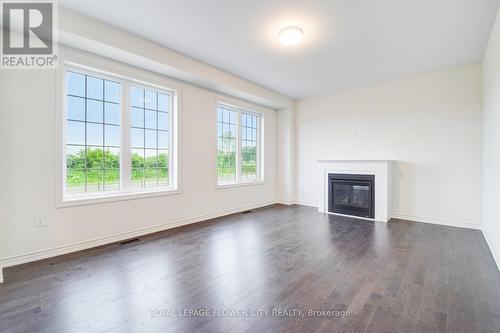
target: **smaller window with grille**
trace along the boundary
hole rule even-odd
[[[262,115],[225,104],[219,103],[217,106],[217,181],[218,185],[226,185],[244,183],[249,183],[262,181],[262,172],[261,168],[262,162],[261,151],[262,139],[261,134],[262,120]]]

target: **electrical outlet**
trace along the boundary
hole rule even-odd
[[[44,215],[42,214],[38,215],[35,218],[34,226],[37,227],[42,227],[46,225],[46,220]]]

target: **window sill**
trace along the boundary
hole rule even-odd
[[[101,204],[105,203],[132,200],[155,197],[173,195],[180,194],[180,191],[177,189],[162,189],[160,190],[152,190],[139,192],[123,193],[116,193],[99,196],[82,197],[66,198],[56,204],[56,208],[63,208],[77,206],[88,205]]]
[[[252,181],[250,182],[240,182],[236,183],[218,184],[216,185],[216,189],[234,188],[239,187],[254,186],[258,185],[262,185],[266,182],[262,181]]]

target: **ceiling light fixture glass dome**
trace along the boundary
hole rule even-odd
[[[293,46],[298,44],[302,41],[303,35],[303,31],[300,27],[296,26],[290,26],[282,29],[279,33],[279,42],[284,46]]]

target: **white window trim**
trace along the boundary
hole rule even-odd
[[[56,197],[55,204],[56,208],[76,206],[154,197],[168,195],[179,194],[179,156],[178,152],[179,140],[178,130],[179,126],[178,121],[179,93],[177,89],[167,88],[163,81],[158,84],[158,79],[147,80],[150,75],[146,75],[146,81],[141,78],[145,75],[139,75],[140,79],[134,79],[135,75],[123,75],[118,73],[127,71],[116,71],[116,67],[112,72],[82,65],[69,61],[65,61],[58,71],[58,76],[56,82],[56,103],[57,107],[55,145],[56,143],[56,160],[55,175]],[[121,125],[120,162],[120,191],[93,193],[83,193],[76,195],[67,195],[66,190],[66,109],[67,105],[66,101],[67,93],[66,74],[68,70],[90,75],[120,83],[121,101]],[[130,162],[130,111],[129,92],[123,93],[129,91],[131,86],[152,89],[156,91],[170,94],[169,127],[169,187],[155,187],[144,189],[131,189],[131,167],[126,165]]]
[[[264,114],[249,109],[249,108],[240,106],[233,103],[229,103],[226,101],[218,99],[215,106],[215,129],[216,127],[215,144],[216,148],[215,152],[216,156],[215,173],[215,188],[220,189],[250,186],[265,184],[264,175]],[[220,183],[218,177],[217,159],[218,149],[218,142],[217,127],[218,123],[217,114],[219,106],[224,106],[232,110],[237,112],[236,119],[236,152],[237,156],[236,161],[236,181]],[[257,128],[257,136],[258,140],[257,145],[257,180],[241,180],[241,125],[241,114],[243,113],[250,114],[256,116],[258,121]]]

